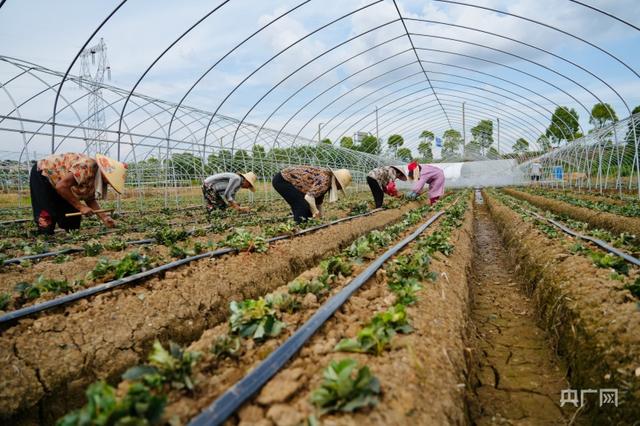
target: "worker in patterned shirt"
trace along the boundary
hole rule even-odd
[[[235,197],[236,193],[242,188],[255,192],[256,188],[257,176],[252,172],[246,173],[220,173],[207,177],[204,181],[202,189],[206,204],[207,211],[210,213],[214,210],[224,210],[229,206],[238,211],[245,212],[250,210],[246,207],[242,207],[236,202]]]
[[[291,207],[294,219],[297,223],[312,218],[322,217],[323,213],[322,207],[325,194],[329,192],[329,202],[335,202],[338,198],[338,189],[344,193],[345,188],[350,184],[352,179],[350,171],[346,169],[333,170],[326,168],[311,166],[301,165],[288,167],[275,175],[272,180],[273,187],[285,200]]]
[[[407,181],[407,176],[401,168],[394,166],[383,166],[371,170],[367,176],[367,182],[371,190],[374,200],[376,209],[382,207],[383,203],[384,193],[394,197],[402,197],[401,193],[398,192],[394,180],[399,179],[403,181]]]
[[[34,218],[40,234],[53,234],[56,225],[66,230],[78,229],[83,215],[88,216],[101,209],[97,199],[106,199],[107,185],[111,186],[117,193],[122,194],[124,189],[127,165],[100,154],[96,154],[95,159],[84,154],[74,153],[63,153],[48,156],[35,163],[30,173],[30,191]],[[112,227],[116,224],[109,214],[102,212],[96,213],[102,222],[108,227]],[[80,212],[79,216],[67,217],[66,214]]]

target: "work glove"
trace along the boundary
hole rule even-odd
[[[411,200],[415,200],[418,196],[418,194],[412,191],[406,195],[407,200],[408,199]]]

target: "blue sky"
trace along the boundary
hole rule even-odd
[[[211,71],[185,100],[185,104],[240,119],[313,139],[317,137],[318,123],[324,123],[323,135],[335,140],[358,131],[375,132],[374,107],[379,106],[380,136],[385,138],[392,133],[401,133],[414,151],[420,131],[426,129],[441,135],[450,125],[428,86],[412,50],[402,53],[410,47],[401,24],[396,22],[369,33],[315,60],[317,56],[350,38],[398,17],[392,2],[385,0],[328,27],[279,54],[276,59],[263,66],[268,59],[319,27],[373,1],[349,0],[313,0],[273,25],[235,51]],[[577,109],[584,129],[589,130],[588,111],[598,98],[613,105],[620,118],[629,115],[620,99],[602,82],[574,66],[539,51],[505,39],[447,25],[406,21],[421,60],[453,128],[461,130],[461,101],[467,100],[467,129],[483,118],[501,118],[503,151],[519,136],[532,141],[545,127],[556,104]],[[8,0],[0,12],[0,55],[27,60],[57,71],[65,71],[85,40],[119,2],[113,1],[82,1]],[[246,37],[283,12],[299,5],[302,1],[231,0],[178,43],[154,66],[135,91],[177,103],[205,70]],[[95,37],[105,39],[112,72],[111,84],[129,91],[153,60],[190,26],[222,2],[201,1],[129,0]],[[640,104],[640,79],[622,65],[596,49],[553,30],[485,10],[432,1],[399,0],[403,16],[478,28],[521,40],[567,58],[592,72],[616,89],[631,108]],[[487,0],[468,2],[530,17],[582,37],[609,51],[640,73],[638,31],[567,0]],[[588,3],[640,26],[640,11],[636,0],[592,0]],[[24,108],[23,116],[48,121],[52,110],[52,96],[42,96]],[[18,102],[39,88],[37,80],[23,78],[6,87]],[[12,134],[4,137],[3,149],[19,149],[20,139]],[[0,108],[4,115],[13,108],[6,93],[0,92]],[[16,74],[16,68],[0,64],[1,82]],[[395,37],[399,38],[352,59],[347,58]],[[79,90],[68,85],[62,94],[78,97]],[[312,62],[277,86],[282,79],[308,61]],[[441,37],[465,40],[475,44],[446,40]],[[81,72],[77,63],[71,73]],[[73,116],[60,117],[73,123]]]

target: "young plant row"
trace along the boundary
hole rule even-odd
[[[637,256],[638,246],[634,243],[635,237],[624,233],[617,236],[607,231],[596,229],[590,229],[588,224],[563,216],[559,216],[547,211],[543,211],[527,202],[522,200],[517,200],[505,194],[498,192],[491,192],[491,194],[520,215],[525,221],[533,223],[536,228],[552,239],[564,238],[565,234],[558,228],[531,215],[528,211],[535,211],[542,215],[553,219],[562,220],[568,226],[573,229],[609,243],[615,247],[622,248]],[[569,251],[574,254],[580,254],[590,259],[595,267],[611,270],[610,278],[624,283],[622,288],[629,290],[633,296],[640,299],[640,276],[630,277],[633,272],[626,260],[612,253],[605,253],[601,248],[594,248],[588,243],[575,242],[569,246]]]
[[[640,204],[638,201],[621,204],[609,203],[605,200],[599,201],[580,198],[573,196],[569,194],[546,190],[541,188],[533,188],[529,187],[521,190],[537,195],[562,201],[578,207],[582,207],[598,211],[616,214],[618,215],[630,217],[640,217]]]
[[[467,206],[466,193],[460,197],[459,202],[448,209],[437,230],[413,243],[414,249],[409,253],[397,256],[384,267],[388,288],[395,296],[394,305],[385,311],[376,313],[353,338],[346,338],[337,343],[334,352],[352,352],[378,356],[391,348],[393,340],[397,334],[408,334],[413,332],[406,307],[417,302],[417,295],[425,281],[435,281],[437,276],[430,268],[432,256],[439,254],[450,256],[455,248],[450,241],[451,231],[461,225]],[[323,373],[323,382],[311,394],[310,400],[316,406],[319,415],[336,412],[352,412],[358,409],[377,405],[381,391],[380,381],[372,375],[368,366],[360,366],[354,359],[346,358],[329,363]],[[308,423],[317,423],[314,415]]]
[[[426,206],[404,215],[402,221],[381,231],[374,231],[360,238],[340,254],[323,260],[319,265],[320,275],[308,280],[297,279],[289,283],[286,292],[272,293],[260,298],[231,302],[227,333],[216,338],[210,348],[211,355],[217,364],[229,359],[237,360],[246,351],[248,339],[259,345],[281,334],[287,326],[282,319],[283,314],[299,311],[303,304],[303,299],[312,295],[316,300],[327,297],[332,286],[351,274],[355,263],[362,262],[376,250],[386,246],[404,230],[418,222],[430,207]],[[84,407],[71,413],[59,420],[58,424],[66,426],[86,424],[116,424],[121,421],[130,424],[157,424],[161,422],[164,408],[168,400],[191,394],[198,387],[192,376],[192,369],[201,358],[201,354],[184,351],[171,343],[170,358],[160,344],[156,342],[146,364],[132,368],[123,375],[123,383],[116,389],[102,382],[93,383],[86,391],[88,402]],[[225,241],[239,249],[260,251],[264,237],[252,235],[243,230],[238,230]],[[97,401],[108,400],[110,405],[105,409],[94,405]],[[134,403],[139,396],[142,404]],[[165,378],[157,378],[158,371]],[[138,404],[144,409],[134,409]],[[166,361],[159,362],[159,357]],[[181,361],[188,358],[188,363]]]

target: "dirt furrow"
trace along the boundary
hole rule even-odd
[[[564,413],[559,405],[560,390],[569,388],[565,375],[565,368],[559,363],[545,337],[545,333],[537,326],[532,302],[525,296],[517,282],[517,277],[508,261],[507,255],[495,225],[484,204],[477,207],[474,223],[475,245],[471,291],[473,295],[472,319],[474,326],[472,336],[474,351],[474,374],[472,380],[474,397],[470,399],[472,423],[480,425],[500,423],[509,424],[522,422],[531,424],[548,425],[565,424],[572,413]]]
[[[630,419],[640,419],[640,306],[627,290],[620,290],[620,282],[611,279],[609,271],[597,268],[584,256],[571,254],[562,240],[550,239],[540,232],[530,223],[525,222],[512,210],[485,194],[485,199],[502,238],[516,272],[525,278],[525,289],[530,295],[541,326],[552,339],[557,351],[567,364],[571,386],[573,390],[604,389],[617,389],[619,403],[617,407],[612,404],[599,406],[598,395],[590,395],[582,412],[588,414],[593,424],[626,424]]]
[[[256,297],[282,285],[312,266],[323,257],[344,247],[354,239],[370,230],[383,227],[398,220],[402,214],[418,204],[411,203],[400,209],[389,210],[334,226],[315,233],[275,244],[264,254],[247,254],[200,261],[167,273],[138,286],[115,290],[35,319],[28,319],[5,331],[0,338],[0,377],[4,385],[0,389],[0,417],[15,420],[25,418],[48,423],[71,408],[78,405],[87,384],[100,378],[115,379],[129,366],[141,362],[154,339],[186,343],[198,338],[202,331],[214,326],[225,318],[229,301]],[[35,419],[37,410],[30,409],[36,402],[45,408],[47,418]],[[74,345],[74,338],[80,341],[80,346]]]

